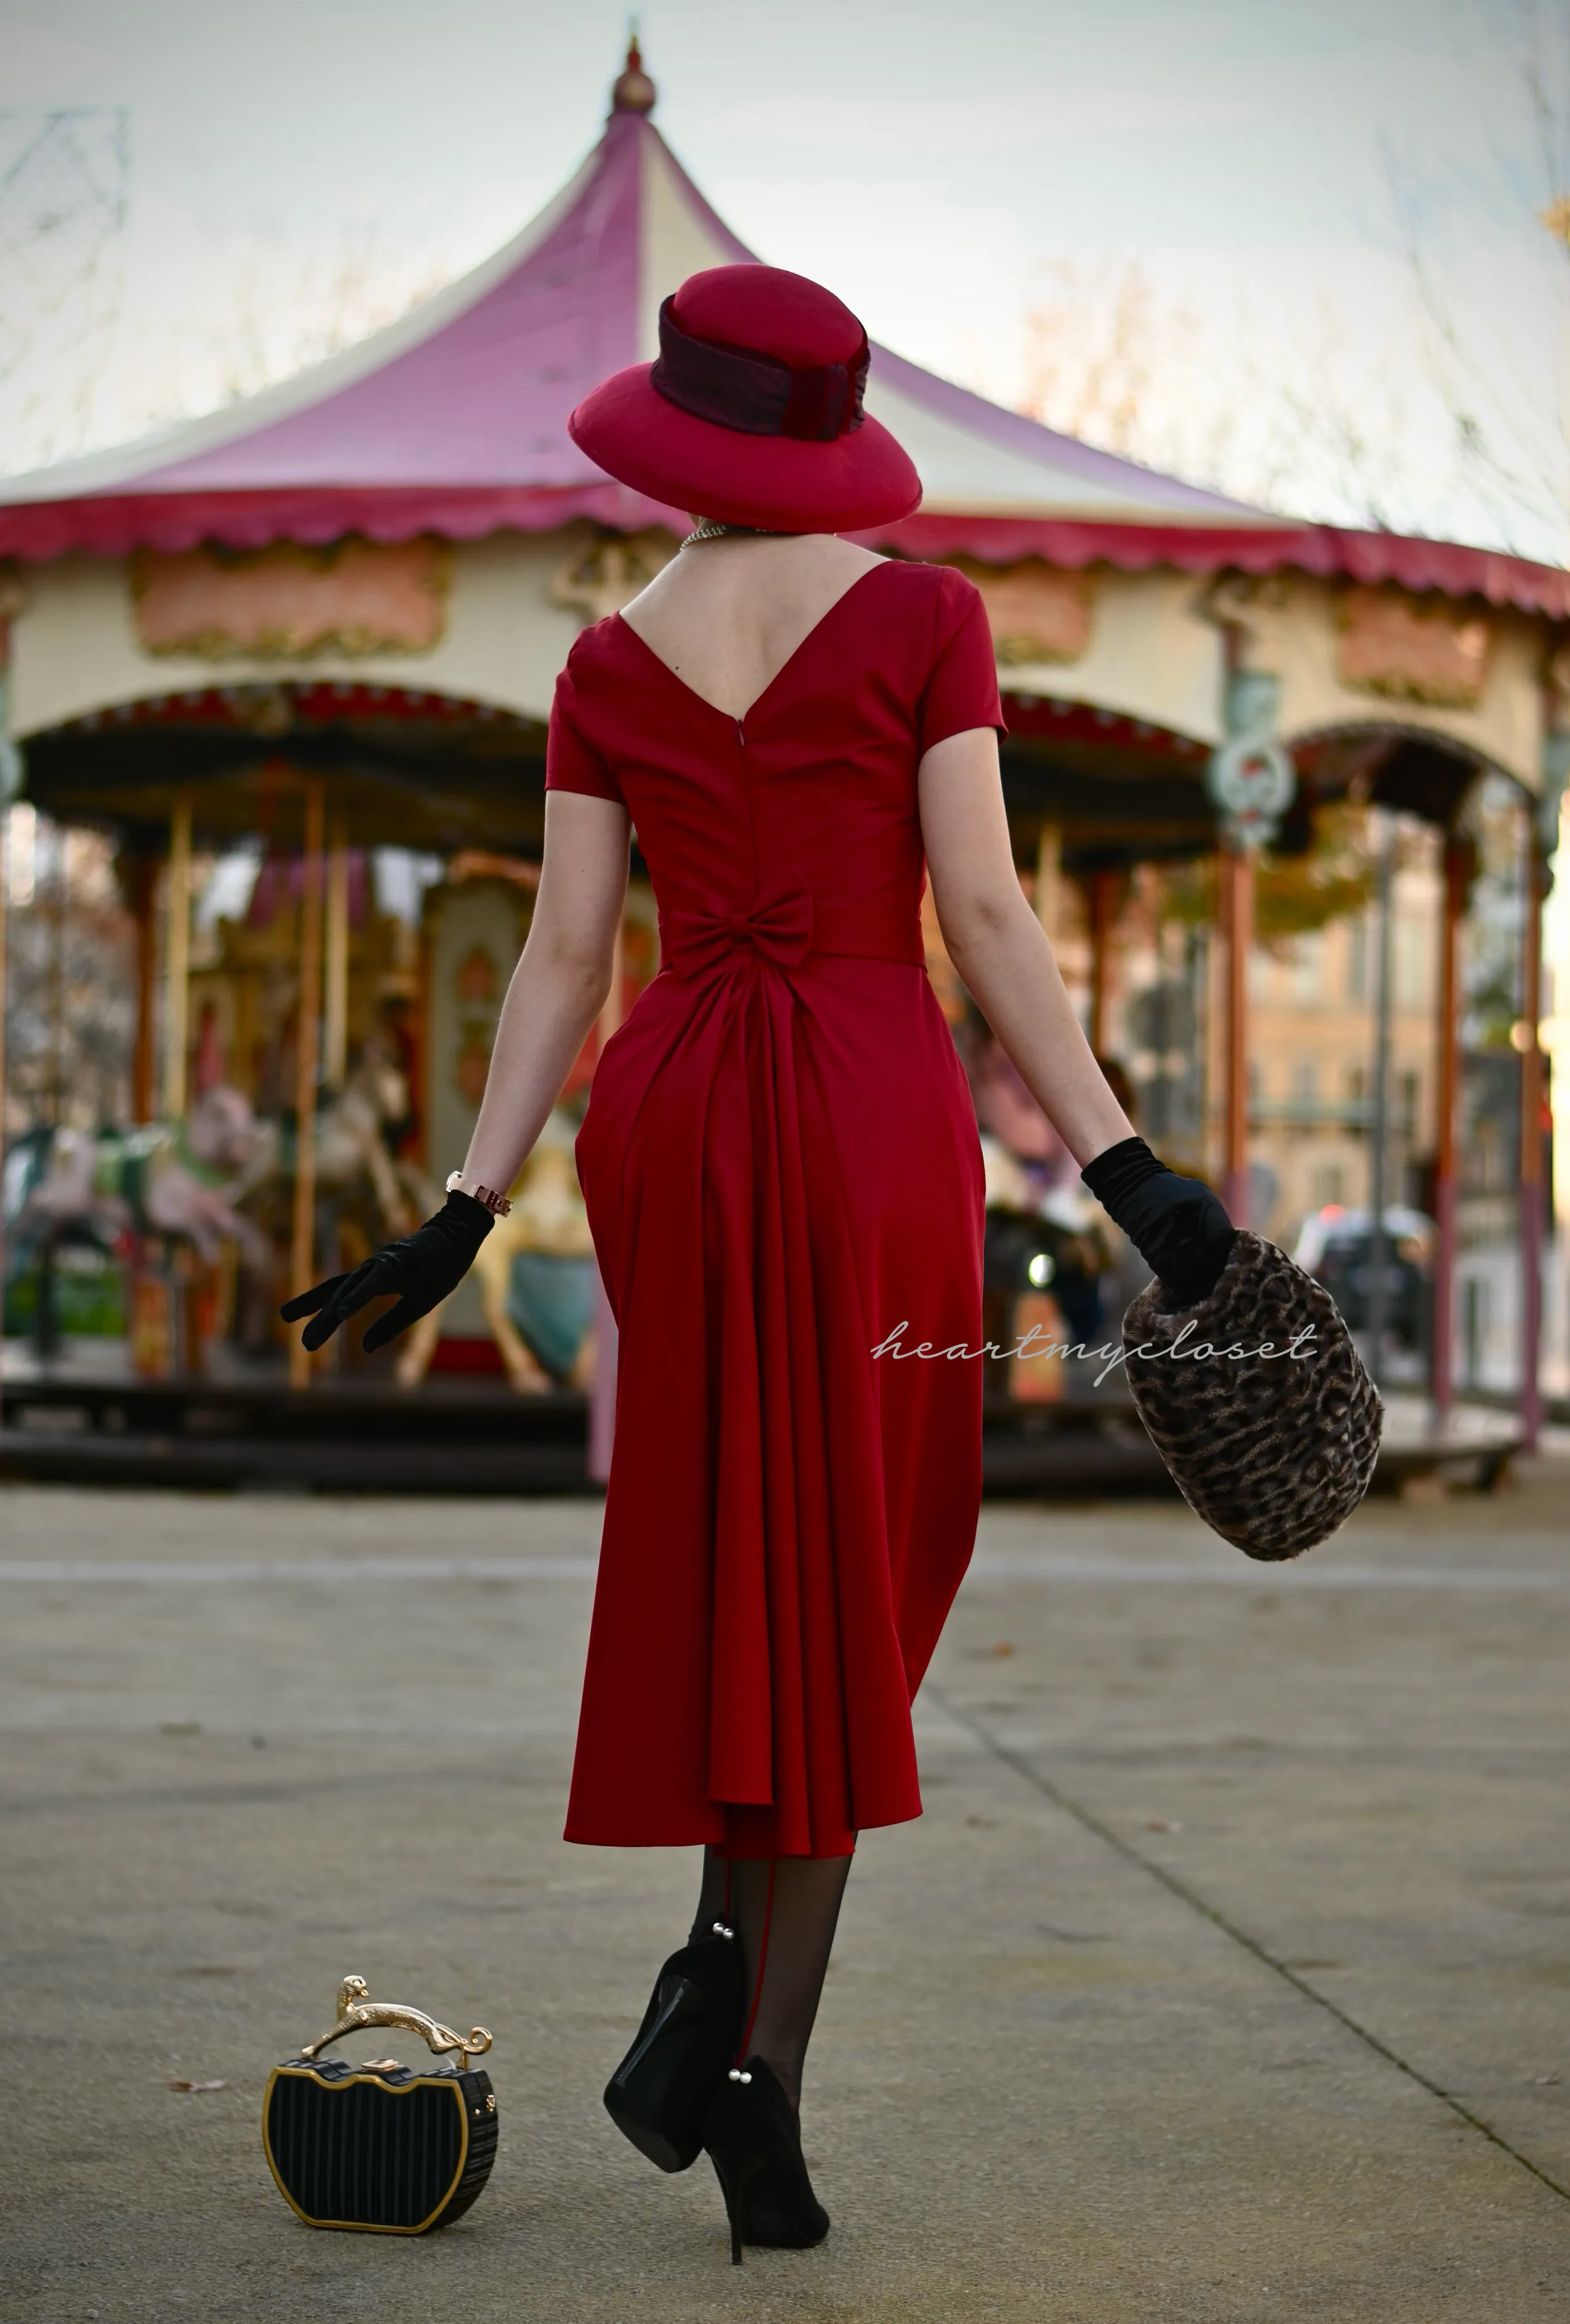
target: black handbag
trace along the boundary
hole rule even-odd
[[[263,2098],[262,2128],[265,2153],[280,2191],[299,2218],[314,2227],[415,2235],[447,2225],[473,2206],[491,2173],[498,2138],[497,2102],[487,2073],[468,2061],[491,2050],[493,2036],[477,2026],[463,2036],[412,2007],[370,2002],[365,1979],[351,1975],[339,1987],[338,2023],[271,2070]],[[380,2027],[403,2028],[421,2035],[435,2056],[456,2053],[458,2063],[418,2071],[386,2057],[354,2066],[336,2060],[321,2062],[319,2052],[345,2035]]]

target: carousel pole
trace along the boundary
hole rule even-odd
[[[1225,1130],[1222,1198],[1235,1226],[1248,1227],[1250,1204],[1248,1148],[1249,1084],[1248,1079],[1249,1019],[1248,970],[1254,927],[1254,861],[1251,850],[1244,844],[1224,844],[1217,853],[1226,947],[1225,990]]]
[[[609,1478],[614,1434],[619,1345],[618,1329],[602,1278],[597,1272],[594,1315],[595,1363],[590,1400],[587,1473],[593,1481],[603,1484]],[[597,1057],[623,1020],[623,922],[619,918],[614,942],[611,986],[597,1024]]]
[[[1117,911],[1117,874],[1106,869],[1093,872],[1088,881],[1089,966],[1089,1045],[1098,1058],[1106,1055],[1109,952]]]
[[[1544,883],[1533,816],[1523,816],[1523,919],[1520,1104],[1520,1231],[1522,1278],[1522,1377],[1520,1415],[1525,1448],[1536,1450],[1541,1427],[1540,1359],[1545,1193],[1543,1115],[1545,1084],[1539,1028],[1542,1012],[1542,927]]]
[[[136,1003],[132,1077],[132,1115],[139,1126],[155,1119],[157,945],[156,940],[157,858],[142,853],[130,859],[127,883],[129,902],[135,931]]]
[[[1464,841],[1453,831],[1446,836],[1441,915],[1437,1031],[1435,1202],[1436,1240],[1432,1316],[1430,1397],[1437,1419],[1444,1425],[1454,1401],[1454,1296],[1457,1234],[1457,1132],[1460,1083],[1460,942],[1466,905],[1470,856]]]
[[[323,1079],[329,1089],[341,1089],[346,1075],[349,966],[349,862],[346,817],[341,807],[335,807],[328,820],[326,911],[326,980],[324,1010]]]
[[[69,832],[63,823],[51,823],[52,894],[48,914],[50,932],[50,1056],[48,1117],[50,1127],[60,1127],[64,1118],[68,1075],[66,1063],[66,959],[69,915]]]
[[[323,860],[326,786],[320,775],[305,777],[296,1096],[296,1157],[290,1273],[291,1296],[311,1288],[315,1270],[316,1108],[318,1078],[323,935]],[[312,1359],[298,1334],[289,1342],[289,1384],[298,1390],[309,1386]]]
[[[170,1122],[181,1120],[187,1111],[189,991],[192,814],[188,795],[180,794],[171,813],[167,896],[167,982],[162,1112]]]

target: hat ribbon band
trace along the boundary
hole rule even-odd
[[[739,432],[827,443],[852,431],[863,424],[862,399],[870,360],[866,338],[853,362],[797,368],[772,357],[692,337],[676,320],[668,297],[659,311],[660,355],[650,373],[650,384],[666,401],[690,415]]]

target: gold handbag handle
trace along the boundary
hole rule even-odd
[[[342,1980],[337,1999],[338,2023],[300,2050],[301,2058],[315,2060],[325,2047],[352,2033],[377,2027],[397,2027],[420,2034],[435,2055],[458,2052],[461,2070],[466,2070],[470,2056],[486,2053],[493,2044],[491,2034],[480,2026],[473,2028],[464,2036],[417,2009],[398,2005],[372,2003],[364,1978],[352,1974]]]

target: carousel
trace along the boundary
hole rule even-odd
[[[353,1439],[415,1450],[424,1408],[535,1447],[545,1482],[605,1471],[615,1360],[570,1155],[598,1048],[659,966],[656,915],[635,849],[618,978],[480,1275],[392,1357],[365,1365],[338,1345],[314,1360],[274,1321],[278,1301],[423,1216],[469,1139],[504,986],[528,925],[543,834],[545,729],[555,678],[579,627],[618,610],[675,551],[687,518],[609,481],[569,441],[566,415],[601,376],[655,353],[659,301],[695,269],[752,259],[683,171],[653,121],[656,92],[633,44],[598,146],[541,217],[480,268],[364,343],[262,394],[129,447],[0,483],[0,732],[9,787],[55,821],[108,834],[137,942],[133,1120],[17,1139],[5,1165],[7,1315],[40,1360],[7,1377],[11,1448],[50,1401],[81,1416],[70,1454],[122,1462],[153,1436],[227,1476],[309,1441],[317,1475],[353,1480]],[[1511,1254],[1519,1441],[1538,1427],[1550,1112],[1538,1025],[1542,906],[1570,751],[1570,574],[1467,547],[1300,523],[1217,496],[1062,436],[875,348],[868,404],[913,453],[926,488],[921,512],[864,539],[884,553],[961,566],[987,602],[1010,723],[1004,779],[1021,880],[1083,996],[1087,1025],[1170,1160],[1215,1175],[1235,1216],[1271,1231],[1271,1019],[1260,954],[1363,908],[1382,958],[1409,892],[1432,924],[1418,985],[1422,1032],[1405,1161],[1391,1143],[1389,1074],[1330,1109],[1363,1156],[1374,1343],[1391,1318],[1382,1268],[1422,1196],[1424,1442],[1455,1440],[1457,1273],[1476,1237],[1468,969],[1483,871],[1496,901],[1478,958],[1508,929],[1509,1047],[1489,1084],[1498,1139],[1488,1232]],[[956,980],[931,925],[929,967],[971,1074],[988,1158],[988,1319],[1094,1333],[1109,1321],[1118,1257]],[[1080,1392],[1072,1368],[1012,1365],[991,1386],[994,1476],[1039,1480],[1072,1434],[1079,1476],[1139,1469],[1144,1452],[1120,1399]],[[51,1272],[74,1237],[121,1281],[102,1368],[50,1369]],[[1387,835],[1383,865],[1347,878],[1336,853],[1373,824]]]

